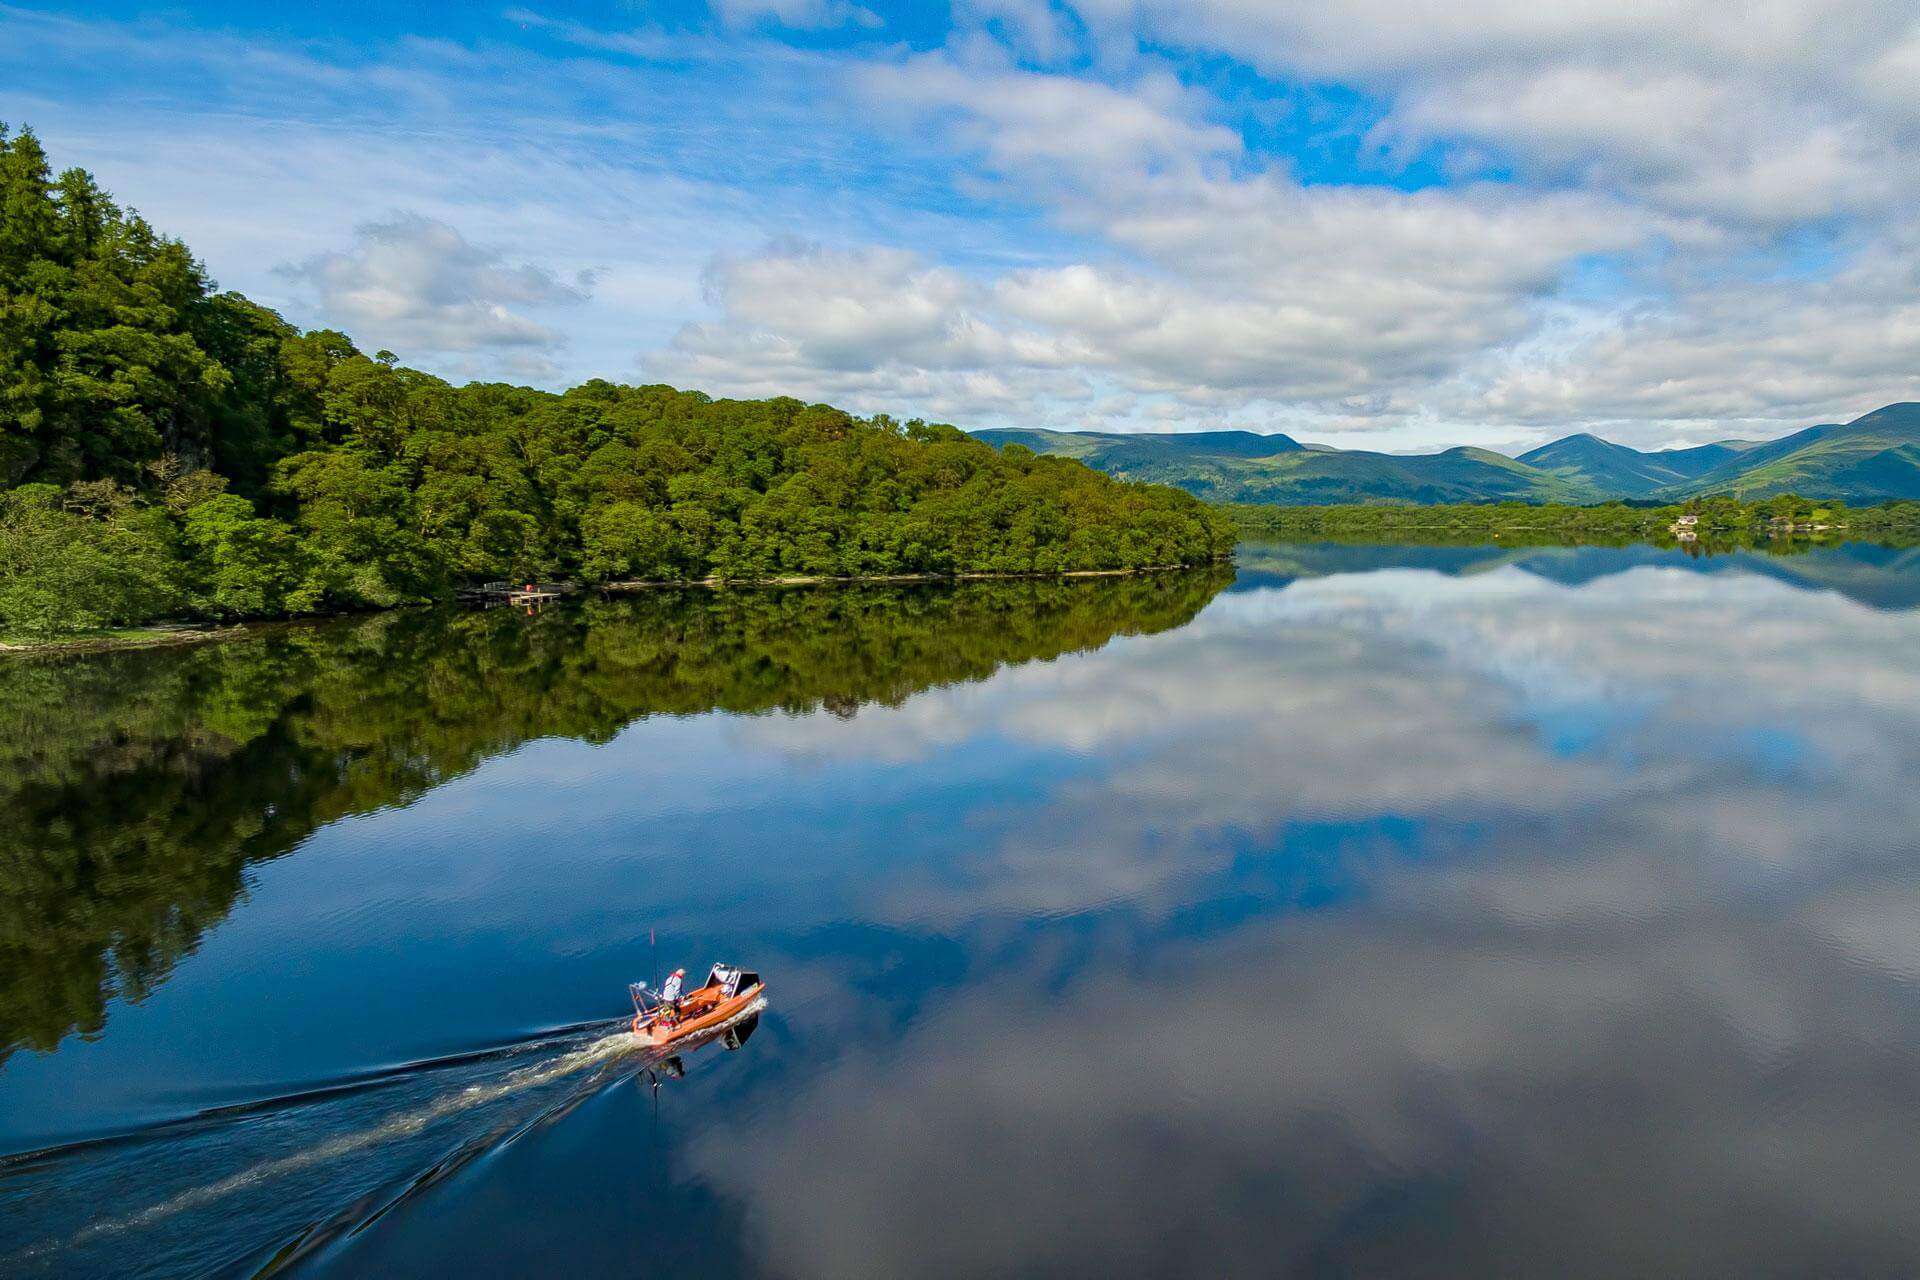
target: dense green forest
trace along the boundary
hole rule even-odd
[[[757,579],[787,575],[1037,573],[1201,563],[1228,555],[1234,536],[1226,518],[1176,489],[1122,483],[1068,460],[992,448],[949,426],[861,417],[796,400],[728,401],[666,387],[590,382],[561,394],[490,383],[456,387],[329,331],[304,332],[236,293],[217,293],[187,248],[121,208],[81,169],[55,175],[35,135],[0,131],[0,632],[39,638],[177,616],[227,620],[375,607],[442,598],[462,582],[495,579]]]
[[[1660,508],[1616,503],[1582,506],[1509,503],[1418,507],[1375,505],[1284,507],[1246,504],[1229,509],[1242,535],[1255,538],[1433,542],[1477,542],[1495,539],[1544,544],[1661,542],[1676,540],[1675,525],[1684,517],[1692,517],[1691,534],[1733,547],[1778,542],[1856,539],[1900,545],[1920,545],[1920,502],[1900,501],[1855,508],[1786,494],[1754,501],[1714,496]]]
[[[72,1031],[99,1031],[111,997],[140,998],[231,909],[249,865],[288,852],[323,823],[403,803],[528,740],[559,735],[602,743],[636,718],[711,711],[855,714],[865,704],[895,705],[927,687],[985,679],[1002,666],[1098,648],[1114,637],[1184,626],[1233,576],[1225,567],[1191,573],[1093,579],[1029,579],[944,585],[657,592],[572,602],[528,619],[515,610],[408,610],[295,627],[270,627],[223,644],[76,656],[14,657],[0,673],[0,872],[0,1061],[20,1045],[49,1049]]]

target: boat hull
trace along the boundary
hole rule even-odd
[[[766,987],[763,981],[742,990],[731,997],[703,1000],[704,989],[690,994],[683,1003],[681,1016],[669,1026],[658,1017],[636,1017],[633,1024],[634,1035],[650,1048],[664,1048],[721,1025],[744,1012],[764,995]]]

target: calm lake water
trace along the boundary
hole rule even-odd
[[[1248,545],[1234,572],[1059,583],[662,594],[547,611],[375,616],[196,648],[0,665],[0,1153],[0,1273],[123,1275],[296,1269],[353,1274],[999,1275],[1916,1273],[1920,1256],[1920,553],[1852,546],[1799,555]],[[765,1013],[671,1063],[640,1058],[624,1033],[626,981],[717,959],[755,966],[770,982]]]

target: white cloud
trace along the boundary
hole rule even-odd
[[[1046,201],[1068,225],[1094,233],[1134,260],[1019,269],[975,283],[896,251],[872,246],[801,254],[779,246],[756,259],[725,258],[710,273],[722,318],[686,327],[656,366],[740,386],[777,367],[807,386],[841,386],[864,368],[864,399],[906,398],[931,375],[952,388],[942,399],[966,423],[1072,421],[1087,393],[1119,390],[1135,397],[1129,411],[1157,424],[1205,421],[1258,406],[1309,411],[1324,430],[1337,425],[1356,396],[1375,405],[1422,391],[1489,346],[1519,340],[1536,322],[1529,305],[1551,294],[1577,256],[1634,249],[1657,225],[1616,203],[1574,193],[1516,197],[1486,186],[1412,193],[1348,186],[1307,186],[1270,171],[1240,175],[1219,167],[1241,156],[1238,136],[1197,118],[1191,93],[1161,77],[1148,77],[1128,92],[1075,79],[925,56],[866,70],[862,89],[910,125],[937,121],[1005,187]],[[975,397],[949,375],[970,369]]]
[[[587,300],[591,277],[563,281],[545,267],[507,261],[500,251],[470,243],[454,226],[422,216],[401,214],[357,227],[354,245],[347,250],[317,254],[279,269],[288,281],[313,291],[322,310],[346,323],[364,345],[446,353],[508,348],[551,350],[565,342],[562,332],[523,314],[524,310],[576,304]]]
[[[1239,390],[1275,399],[1318,402],[1425,386],[1472,353],[1519,336],[1532,324],[1526,304],[1553,292],[1575,255],[1631,248],[1641,232],[1629,215],[1581,198],[1501,199],[1479,190],[1398,194],[1351,187],[1305,187],[1265,176],[1252,181],[1205,180],[1114,216],[1111,234],[1166,269],[1155,279],[1078,267],[1015,277],[1004,286],[1012,306],[1023,314],[1043,315],[1097,338],[1116,362],[1139,369],[1144,380],[1173,392]]]
[[[1775,0],[1734,10],[1701,0],[1539,5],[1510,0],[1478,0],[1409,10],[1380,0],[1341,0],[1319,5],[1273,5],[1244,0],[1083,0],[1079,7],[1089,24],[1225,53],[1279,75],[1337,79],[1382,93],[1392,105],[1382,137],[1465,139],[1496,144],[1517,164],[1648,199],[1663,208],[1777,225],[1871,204],[1896,206],[1915,175],[1912,95],[1894,89],[1920,35],[1920,18],[1900,0]]]
[[[713,10],[727,26],[741,28],[768,21],[797,30],[816,30],[852,25],[871,28],[883,25],[883,20],[871,10],[844,0],[712,0]]]
[[[1071,368],[1076,356],[1043,334],[1007,328],[984,309],[991,298],[965,277],[905,251],[877,248],[834,250],[795,240],[782,240],[753,255],[722,255],[705,275],[710,296],[723,312],[719,322],[686,325],[668,348],[644,358],[649,374],[731,395],[789,395],[830,400],[863,412],[897,412],[908,403],[927,416],[968,420],[983,414],[1017,414],[1040,399],[1073,400],[1086,395],[1085,377]]]
[[[964,26],[975,26],[1000,35],[1020,54],[1044,64],[1059,62],[1078,52],[1081,46],[1077,22],[1064,6],[1057,5],[1050,0],[957,0],[953,7],[956,21]]]
[[[968,0],[943,47],[917,52],[859,38],[835,51],[780,44],[771,32],[861,23],[863,10],[825,0],[721,0],[715,27],[600,32],[518,11],[508,21],[569,49],[563,57],[502,41],[404,40],[358,50],[3,11],[7,42],[53,67],[117,66],[148,89],[137,112],[111,93],[54,96],[16,53],[5,106],[207,255],[216,275],[309,323],[340,324],[438,369],[480,368],[490,351],[546,351],[551,382],[645,370],[720,392],[817,396],[908,417],[1101,428],[1253,425],[1393,447],[1458,442],[1500,444],[1592,425],[1639,442],[1777,432],[1915,395],[1913,318],[1920,221],[1907,194],[1920,182],[1920,24],[1910,6],[1875,0],[1771,0],[1732,16],[1705,1],[1548,4],[1493,0],[1417,8],[1366,0],[1302,6],[1239,0]],[[565,281],[604,267],[588,301],[521,301],[497,278],[463,298],[414,251],[348,241],[372,194],[468,236]],[[1329,84],[1362,97],[1327,120],[1224,88],[1215,68],[1239,64],[1286,88]],[[1359,167],[1327,182],[1261,141],[1276,120],[1314,147],[1365,133]],[[1415,191],[1382,181],[1402,162],[1447,181]],[[292,260],[312,266],[297,289],[271,269]]]
[[[1207,102],[1166,73],[1148,74],[1120,87],[1070,75],[1033,73],[1010,68],[988,50],[972,56],[919,55],[898,63],[878,62],[855,67],[854,85],[882,109],[946,123],[959,145],[979,152],[997,172],[1023,182],[1038,180],[1054,187],[1062,183],[1128,181],[1149,172],[1190,172],[1215,160],[1239,155],[1243,145],[1235,131],[1202,118]]]
[[[1773,226],[1790,226],[1846,212],[1888,207],[1898,200],[1914,170],[1900,132],[1875,129],[1821,93],[1796,91],[1746,77],[1630,66],[1562,65],[1530,68],[1504,68],[1410,89],[1380,133],[1387,139],[1463,136],[1494,144],[1551,177],[1634,194],[1676,213]]]
[[[918,364],[949,365],[965,352],[979,330],[963,309],[972,289],[956,272],[929,266],[918,256],[903,250],[872,248],[856,252],[835,252],[797,241],[785,241],[758,255],[721,257],[708,268],[708,287],[732,320],[794,338],[804,347],[803,356],[828,368],[856,369],[902,357]]]
[[[1076,0],[1075,6],[1091,23],[1127,25],[1186,45],[1227,50],[1273,71],[1303,68],[1321,76],[1418,76],[1437,68],[1446,70],[1549,58],[1574,48],[1595,57],[1696,59],[1751,66],[1845,65],[1914,23],[1911,9],[1892,0],[1765,0],[1734,13],[1712,0],[1577,0],[1545,6],[1525,0],[1472,0],[1410,7],[1395,0],[1333,0],[1313,6],[1273,5],[1260,0]]]
[[[1768,433],[1775,420],[1845,421],[1892,401],[1920,399],[1920,245],[1893,240],[1869,246],[1828,279],[1796,277],[1766,282],[1725,281],[1694,286],[1673,303],[1637,306],[1618,313],[1570,313],[1536,340],[1473,362],[1458,388],[1435,399],[1458,413],[1480,410],[1496,420],[1537,425],[1547,435],[1572,418],[1616,424],[1609,435],[1658,443],[1670,440],[1676,425],[1693,440]]]

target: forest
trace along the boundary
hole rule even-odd
[[[1235,535],[1227,516],[1172,488],[1116,481],[1076,462],[977,442],[952,426],[854,415],[789,398],[736,402],[660,385],[630,386],[595,380],[559,393],[501,384],[452,385],[329,330],[303,331],[237,293],[217,291],[187,247],[120,206],[82,169],[55,173],[35,134],[0,129],[0,638],[38,640],[172,619],[238,620],[377,608],[447,598],[462,584],[502,579],[750,581],[784,576],[1038,574],[1206,563],[1229,556]]]

